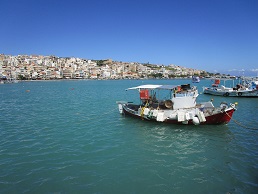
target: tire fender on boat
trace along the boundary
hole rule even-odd
[[[227,92],[222,95],[224,96],[229,96],[229,92]]]
[[[242,96],[242,92],[238,92],[238,96]]]

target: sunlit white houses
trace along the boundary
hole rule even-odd
[[[78,79],[133,79],[154,77],[155,73],[163,78],[169,78],[172,76],[180,76],[199,75],[202,71],[194,69],[186,68],[174,65],[170,65],[168,66],[151,64],[147,63],[143,64],[135,62],[129,62],[113,61],[112,59],[102,60],[91,60],[72,57],[58,57],[51,55],[52,56],[32,55],[19,55],[15,56],[0,54],[0,78],[4,76],[8,78],[27,79],[27,80],[34,79]]]

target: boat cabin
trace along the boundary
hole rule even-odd
[[[198,95],[198,91],[196,87],[190,87],[190,84],[186,84],[182,85],[143,85],[127,89],[130,90],[135,89],[139,91],[139,95],[142,106],[147,106],[155,108],[160,107],[158,108],[165,109],[174,109],[191,108],[196,106],[196,99]]]

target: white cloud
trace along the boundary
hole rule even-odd
[[[232,72],[234,71],[235,72],[245,72],[247,70],[243,69],[231,69],[227,71]]]
[[[258,71],[258,69],[252,69],[249,71],[256,72]]]
[[[239,71],[236,69],[232,69],[228,70],[229,72],[234,71]]]

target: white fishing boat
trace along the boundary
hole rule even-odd
[[[203,87],[203,93],[212,95],[230,97],[258,97],[258,82],[256,81],[254,81],[249,84],[237,84],[236,87],[227,87],[223,85],[220,84],[220,80],[218,79],[216,79],[214,83],[214,84],[211,85],[211,87]]]
[[[128,88],[128,90],[138,90],[140,99],[138,104],[132,102],[120,101],[117,102],[119,108],[119,112],[122,114],[127,115],[144,120],[162,122],[174,124],[196,124],[194,125],[203,124],[224,124],[228,123],[231,119],[233,114],[236,109],[234,104],[228,104],[224,102],[218,107],[214,107],[212,101],[204,102],[196,104],[196,102],[198,95],[198,91],[196,87],[190,87],[190,84],[177,86],[178,85],[141,85],[136,87]]]
[[[192,76],[192,83],[199,83],[200,81],[200,77],[196,76]]]

